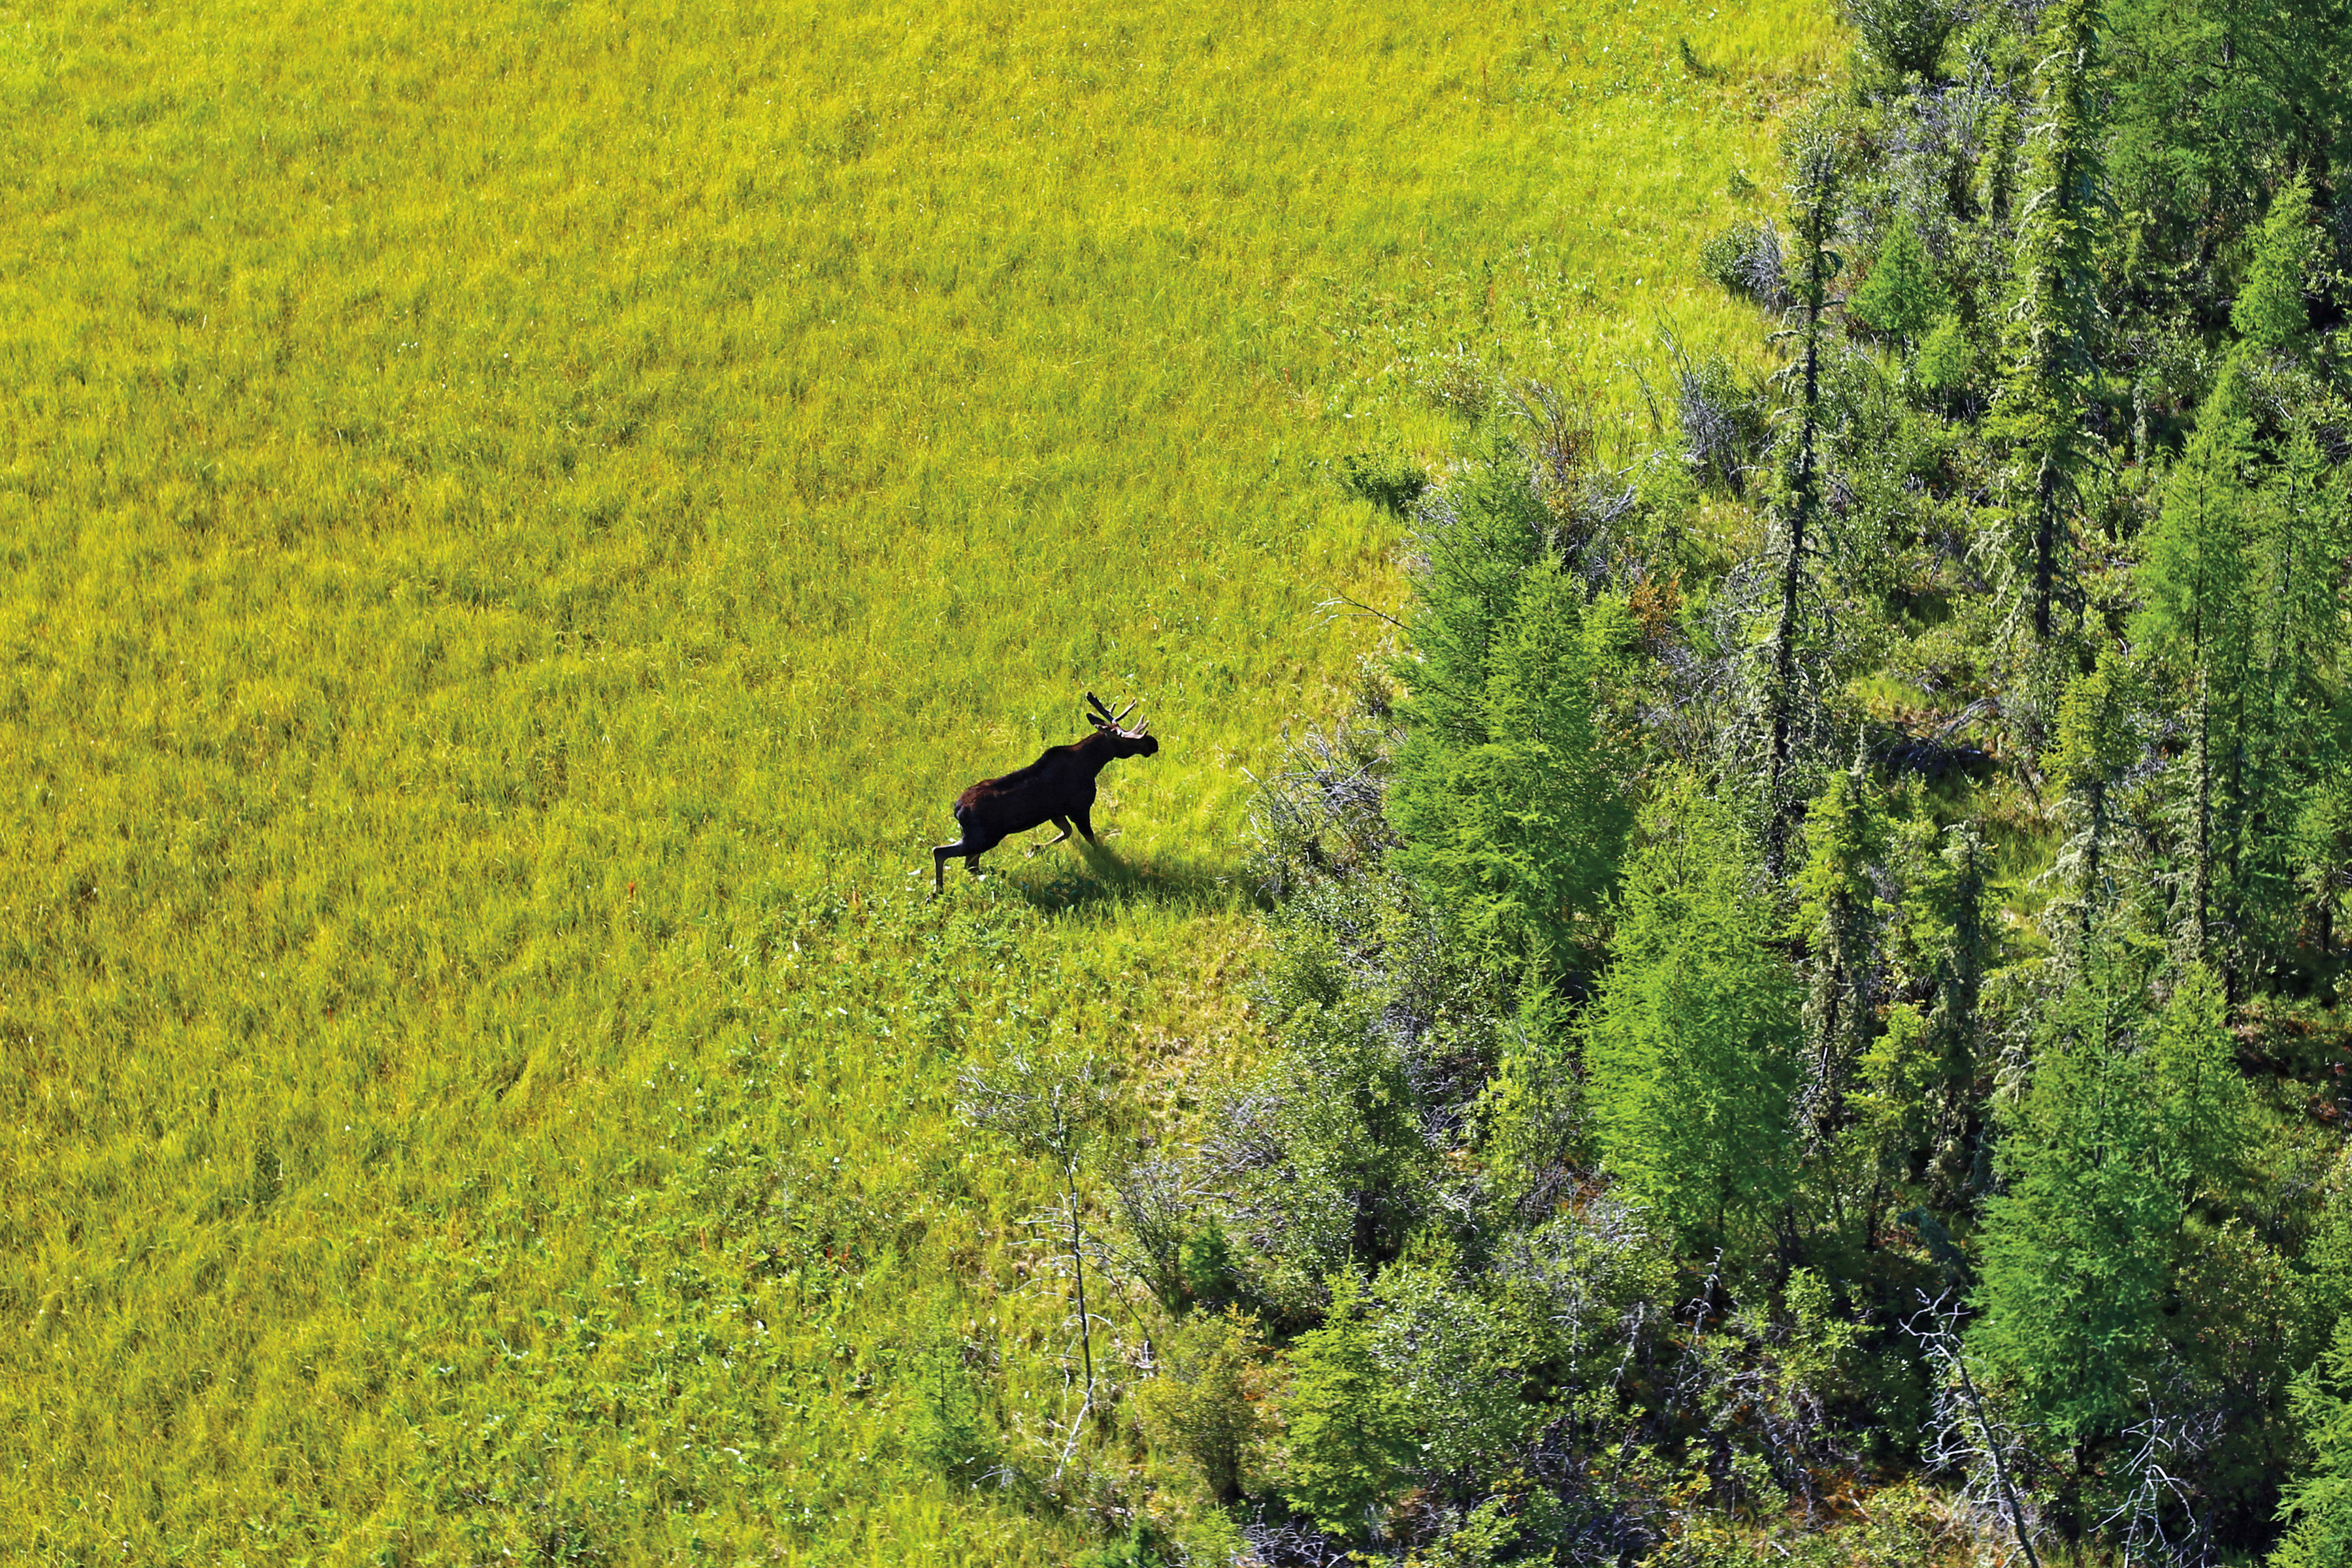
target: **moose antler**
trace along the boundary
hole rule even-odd
[[[1099,728],[1118,730],[1127,716],[1134,710],[1139,700],[1132,700],[1116,714],[1094,693],[1087,691],[1085,695],[1091,710],[1090,720]]]

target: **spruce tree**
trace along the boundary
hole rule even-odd
[[[1409,731],[1395,758],[1389,816],[1405,840],[1394,864],[1439,900],[1474,942],[1548,976],[1567,964],[1581,917],[1596,911],[1611,881],[1631,813],[1620,783],[1625,769],[1599,711],[1598,679],[1606,666],[1607,625],[1587,630],[1582,588],[1550,554],[1549,521],[1515,456],[1497,452],[1467,477],[1424,532],[1414,612],[1407,626],[1412,657],[1400,670],[1412,690],[1402,708]]]
[[[1400,752],[1391,792],[1393,819],[1406,840],[1394,861],[1401,871],[1435,891],[1475,941],[1523,961],[1540,975],[1561,969],[1574,942],[1578,916],[1596,910],[1611,879],[1630,815],[1619,780],[1623,770],[1597,712],[1596,676],[1604,660],[1585,633],[1580,586],[1548,559],[1526,570],[1508,613],[1491,636],[1475,700],[1458,703],[1461,720],[1448,730],[1418,731]]]
[[[1927,1169],[1928,1201],[1946,1214],[1957,1214],[1972,1204],[1979,1175],[1981,1109],[1975,1089],[1982,1047],[1981,998],[1984,981],[1998,954],[1990,901],[1986,847],[1978,829],[1963,823],[1938,833],[1930,819],[1914,828],[1903,911],[1911,963],[1928,989],[1926,1046],[1935,1068],[1927,1108],[1930,1140]]]
[[[1859,757],[1853,768],[1832,774],[1809,811],[1805,829],[1807,859],[1798,877],[1798,933],[1807,947],[1803,1121],[1808,1142],[1817,1148],[1828,1145],[1843,1117],[1843,1101],[1848,1077],[1871,1038],[1873,993],[1880,959],[1878,938],[1881,910],[1874,879],[1887,853],[1889,824]]]
[[[2073,847],[2076,856],[2077,942],[2086,941],[2095,921],[2114,898],[2107,857],[2110,789],[2140,753],[2130,719],[2130,671],[2112,650],[2103,649],[2094,669],[2073,683],[2062,702],[2050,772],[2065,796],[2079,826]]]
[[[1828,132],[1815,127],[1801,134],[1793,146],[1790,186],[1798,342],[1796,425],[1787,447],[1780,513],[1779,613],[1772,641],[1766,793],[1765,860],[1770,874],[1779,878],[1797,805],[1790,774],[1801,589],[1821,501],[1821,355],[1830,285],[1841,260],[1828,247],[1839,218],[1841,178],[1836,142]]]
[[[2094,307],[2091,249],[2101,175],[2093,91],[2099,20],[2095,0],[2056,0],[2042,15],[2042,121],[2033,132],[2024,207],[2016,235],[2015,297],[2003,339],[2009,366],[1997,402],[1993,434],[2011,451],[2011,510],[2019,526],[2028,577],[2027,607],[2038,651],[2060,631],[2054,610],[2071,575],[2068,510],[2081,459],[2081,382],[2090,366],[2089,332]]]
[[[2168,486],[2163,511],[2148,536],[2139,577],[2144,606],[2134,628],[2137,638],[2166,663],[2186,691],[2189,750],[2183,836],[2186,864],[2178,917],[2183,952],[2189,961],[2205,958],[2216,931],[2217,917],[2230,914],[2229,859],[2236,806],[2252,624],[2246,533],[2250,509],[2245,473],[2252,461],[2251,433],[2237,377],[2226,374],[2200,416],[2199,427]]]
[[[2322,237],[2314,228],[2309,181],[2299,174],[2279,192],[2259,234],[2253,262],[2231,310],[2231,325],[2241,341],[2263,352],[2293,353],[2304,346],[2310,321],[2304,294],[2321,250]]]
[[[2346,1568],[2352,1563],[2352,1315],[2336,1323],[2332,1342],[2318,1362],[2295,1380],[2291,1392],[2291,1410],[2303,1433],[2307,1457],[2299,1475],[2284,1488],[2278,1518],[2289,1527],[2287,1535],[2268,1560],[2270,1568]]]
[[[1850,301],[1851,313],[1870,329],[1906,346],[1916,344],[1946,311],[1948,303],[1910,213],[1899,213],[1884,239],[1875,264]]]
[[[1415,1451],[1407,1401],[1376,1361],[1363,1314],[1365,1306],[1360,1280],[1344,1272],[1332,1279],[1332,1302],[1322,1327],[1301,1334],[1290,1349],[1291,1391],[1285,1408],[1287,1458],[1283,1489],[1286,1500],[1327,1531],[1358,1537],[1377,1522],[1381,1510],[1398,1490],[1404,1467]]]
[[[1685,782],[1657,807],[1648,825],[1649,841],[1628,865],[1608,973],[1584,1024],[1587,1071],[1604,1163],[1690,1250],[1755,1245],[1770,1227],[1790,1190],[1794,1154],[1790,1098],[1796,1082],[1801,996],[1787,961],[1777,949],[1769,899],[1760,897],[1751,847],[1736,813]]]
[[[2218,975],[2201,964],[2185,970],[2162,1012],[2152,1016],[2139,964],[2105,939],[2095,941],[2081,978],[2050,1004],[2029,1091],[2012,1116],[1998,1159],[2006,1189],[1989,1202],[1981,1245],[1977,1344],[2019,1387],[2040,1418],[2072,1441],[2116,1432],[2137,1413],[2144,1388],[2162,1384],[2173,1342],[2192,1339],[2200,1325],[2178,1320],[2176,1282],[2192,1242],[2187,1223],[2199,1210],[2227,1200],[2236,1187],[2255,1124],[2226,1024],[2226,999]]]

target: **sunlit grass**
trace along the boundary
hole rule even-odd
[[[952,1489],[908,1457],[904,1357],[941,1331],[1001,1347],[1010,1417],[1043,1430],[1059,1299],[1013,1268],[1035,1184],[952,1121],[956,1063],[1058,1033],[1137,1068],[1239,1040],[1247,773],[1347,686],[1373,626],[1315,612],[1333,592],[1392,603],[1393,519],[1339,489],[1330,466],[1369,450],[1442,462],[1497,378],[1537,376],[1592,396],[1622,449],[1648,429],[1631,370],[1655,363],[1659,328],[1753,360],[1758,321],[1694,278],[1688,258],[1832,52],[1822,8],[1465,5],[1406,14],[1166,5],[1129,15],[1016,6],[656,12],[559,3],[467,8],[74,5],[0,12],[0,1555],[422,1562],[575,1550],[1061,1561],[1082,1532]],[[1074,733],[1081,689],[1143,697],[1168,749],[1106,773],[1106,852],[996,850],[990,882],[920,898],[955,790]]]

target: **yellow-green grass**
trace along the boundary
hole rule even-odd
[[[1089,1527],[952,1486],[911,1451],[918,1365],[950,1341],[1002,1363],[1008,1416],[1033,1435],[1066,1408],[1060,1289],[1021,1243],[1042,1179],[955,1121],[957,1067],[1052,1037],[1084,1043],[1150,1084],[1202,1052],[1244,1051],[1247,773],[1339,700],[1372,627],[1316,614],[1333,592],[1392,603],[1394,520],[1340,490],[1330,465],[1364,450],[1445,458],[1464,387],[1508,374],[1584,388],[1632,439],[1660,327],[1753,358],[1759,323],[1694,278],[1689,257],[1834,53],[1824,7],[1440,5],[1391,16],[1352,8],[922,6],[642,10],[563,3],[446,8],[67,5],[0,10],[0,1557],[355,1562],[579,1555],[1064,1561]],[[922,898],[954,790],[1073,733],[1083,687],[1145,698],[1168,749],[1107,774],[1108,854],[996,852],[994,880]]]

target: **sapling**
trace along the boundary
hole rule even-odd
[[[968,1067],[960,1079],[959,1110],[969,1122],[1006,1135],[1026,1155],[1053,1160],[1060,1176],[1078,1312],[1085,1393],[1079,1416],[1072,1425],[1073,1443],[1095,1396],[1095,1375],[1076,1179],[1086,1142],[1105,1120],[1108,1106],[1103,1072],[1090,1057],[1033,1056],[1017,1053],[994,1068]]]

